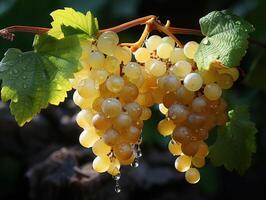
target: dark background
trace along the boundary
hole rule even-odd
[[[245,175],[240,176],[235,172],[228,172],[223,167],[217,168],[208,163],[201,171],[201,182],[195,185],[186,184],[183,175],[174,170],[174,158],[168,153],[166,140],[158,134],[155,127],[158,122],[162,117],[156,108],[153,109],[153,118],[146,123],[144,130],[144,144],[142,145],[144,156],[140,161],[140,167],[136,169],[127,168],[123,171],[121,180],[122,191],[119,195],[114,192],[114,181],[106,175],[99,175],[91,171],[90,163],[93,158],[91,152],[80,147],[78,143],[78,137],[81,130],[76,126],[74,116],[78,111],[70,98],[59,107],[50,107],[20,129],[11,115],[7,106],[0,101],[0,199],[46,199],[150,199],[154,200],[195,199],[264,199],[265,191],[266,167],[265,157],[266,149],[265,124],[265,104],[266,96],[264,92],[255,87],[246,80],[250,69],[259,54],[264,53],[264,49],[251,44],[247,55],[241,64],[245,73],[236,84],[233,90],[237,100],[249,103],[253,119],[256,123],[258,128],[257,141],[257,153],[253,156],[252,165]],[[242,16],[252,23],[257,30],[251,37],[266,43],[266,0],[222,0],[218,1],[208,0],[153,0],[37,0],[0,0],[0,28],[13,25],[31,25],[49,27],[51,20],[49,13],[56,9],[70,7],[84,12],[90,10],[98,17],[100,28],[107,28],[140,17],[152,14],[160,16],[161,21],[171,20],[172,26],[191,28],[199,28],[198,19],[213,10],[231,9],[235,14]],[[0,57],[2,58],[5,51],[12,46],[25,50],[30,50],[33,38],[30,34],[18,33],[14,42],[0,40]],[[126,31],[120,34],[122,41],[135,41],[140,35],[142,27],[138,27]],[[183,42],[191,39],[200,40],[200,38],[179,36]],[[89,175],[89,177],[83,176],[73,170],[74,168]],[[265,85],[264,81],[256,80],[256,85]]]

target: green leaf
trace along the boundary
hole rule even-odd
[[[246,106],[237,106],[232,110],[228,112],[230,120],[225,126],[218,128],[217,138],[215,143],[210,147],[209,157],[215,166],[220,166],[224,165],[226,169],[231,170],[229,171],[235,170],[242,174],[250,167],[252,154],[256,152],[256,139],[255,135],[257,131],[254,123],[250,121],[250,118],[248,110]]]
[[[201,42],[195,56],[195,60],[199,69],[203,69],[208,70],[211,65],[217,63],[220,65],[223,65],[227,67],[234,67],[239,66],[241,58],[245,55],[248,44],[248,38],[250,32],[254,31],[254,27],[252,25],[241,18],[225,10],[223,11],[214,11],[205,16],[201,18],[199,22],[201,27],[201,31],[204,36],[206,36]]]
[[[86,15],[71,8],[65,8],[63,9],[59,9],[51,13],[52,19],[53,17],[53,22],[51,23],[52,27],[48,33],[51,36],[60,39],[74,34],[84,36],[86,36],[87,39],[91,39],[95,37],[98,33],[98,23],[97,19],[93,16],[91,12],[87,12]]]
[[[9,49],[0,63],[0,78],[2,81],[2,85],[1,96],[3,101],[11,100],[10,106],[11,112],[15,117],[17,122],[21,126],[30,121],[34,115],[38,113],[50,103],[54,105],[57,105],[64,100],[67,95],[67,91],[71,90],[71,85],[69,81],[69,78],[73,77],[73,73],[77,71],[79,67],[79,59],[81,52],[79,41],[77,37],[70,37],[59,40],[49,36],[45,35],[36,38],[34,45],[35,51],[23,52],[18,49]]]

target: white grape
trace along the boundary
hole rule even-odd
[[[157,35],[152,35],[154,36],[149,37],[145,43],[146,46],[148,50],[152,51],[156,50],[159,45],[160,44],[162,43],[162,39],[161,37]]]
[[[197,73],[191,73],[187,75],[184,80],[184,85],[187,90],[192,91],[196,91],[200,89],[202,87],[203,81],[202,77]]]

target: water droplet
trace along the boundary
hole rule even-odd
[[[131,163],[131,166],[135,168],[137,168],[139,165],[138,159],[136,159],[132,162],[134,163]]]
[[[139,146],[138,145],[137,151],[137,155],[138,159],[140,157],[142,157],[142,152]]]
[[[202,41],[202,43],[206,45],[210,43],[208,37],[205,37]]]
[[[113,177],[114,180],[117,181],[121,178],[121,174],[120,173],[114,176]]]
[[[120,193],[121,192],[121,188],[118,182],[116,182],[115,187],[115,191],[116,193]]]

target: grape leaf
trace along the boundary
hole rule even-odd
[[[54,105],[57,105],[64,100],[67,95],[67,91],[71,90],[71,85],[69,81],[69,78],[73,77],[73,73],[79,69],[79,58],[81,54],[81,50],[78,37],[69,37],[58,40],[50,36],[43,35],[37,37],[34,43],[34,51],[23,52],[18,49],[9,49],[0,63],[0,80],[2,80],[2,85],[1,96],[3,101],[11,100],[10,106],[11,112],[15,117],[17,122],[21,126],[30,121],[34,115],[38,113],[50,103]]]
[[[87,12],[86,15],[71,8],[65,8],[63,9],[59,9],[51,13],[52,19],[53,17],[53,22],[51,23],[52,27],[49,31],[48,33],[49,35],[59,39],[75,34],[78,35],[86,36],[87,40],[93,38],[97,35],[98,31],[98,23],[97,18],[94,17],[91,12]]]
[[[215,143],[210,146],[210,150],[209,157],[215,166],[220,166],[224,165],[226,169],[231,170],[229,171],[236,170],[242,175],[249,167],[251,163],[251,159],[252,153],[256,153],[256,139],[255,135],[257,131],[254,123],[250,121],[250,118],[248,110],[246,106],[237,106],[228,113],[230,120],[225,126],[218,128],[217,138]]]
[[[233,14],[228,11],[224,10],[225,11],[214,11],[205,16],[201,18],[199,22],[201,27],[201,31],[204,36],[206,36],[201,42],[199,47],[195,55],[195,60],[199,69],[203,69],[208,70],[211,65],[218,63],[219,65],[223,65],[227,67],[234,67],[239,66],[241,58],[245,55],[248,45],[248,41],[249,33],[254,31],[254,27],[252,25],[241,18]]]

